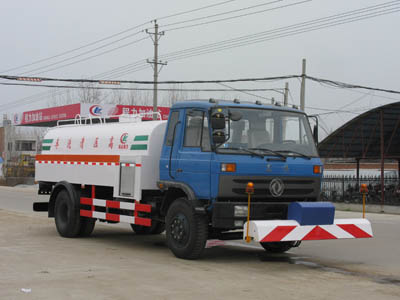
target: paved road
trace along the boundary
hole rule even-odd
[[[375,235],[374,239],[307,242],[283,255],[267,255],[258,245],[246,245],[238,240],[225,246],[207,249],[203,258],[197,261],[177,260],[166,247],[164,235],[154,236],[135,236],[127,225],[108,225],[98,224],[92,237],[84,239],[66,239],[58,236],[53,221],[44,215],[31,212],[32,202],[38,198],[33,189],[8,188],[0,187],[0,299],[81,299],[85,297],[101,299],[139,299],[143,297],[161,299],[219,299],[223,298],[236,299],[242,298],[255,299],[340,299],[360,297],[364,299],[400,299],[400,233],[400,216],[372,214],[367,215],[372,222]],[[353,213],[339,212],[340,217],[360,217]],[[25,295],[20,288],[31,288],[31,294]]]

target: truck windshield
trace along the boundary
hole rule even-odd
[[[306,116],[302,113],[280,110],[232,108],[232,107],[222,109],[225,116],[233,115],[242,117],[238,121],[231,120],[239,118],[226,118],[226,124],[225,133],[227,140],[215,150],[218,152],[226,154],[237,153],[252,155],[265,156],[297,156],[305,158],[316,157],[318,156],[309,124]]]

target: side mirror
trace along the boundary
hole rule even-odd
[[[229,115],[230,119],[233,121],[237,121],[241,120],[243,116],[241,112],[237,111],[232,111],[234,112],[230,112]]]
[[[212,134],[212,139],[214,144],[221,144],[225,143],[226,139],[224,131],[218,130],[219,131],[214,131]]]
[[[211,125],[214,130],[220,130],[225,129],[225,117],[223,113],[216,113],[211,116]]]
[[[318,125],[316,125],[318,124],[314,125],[313,131],[313,135],[315,143],[318,145]]]

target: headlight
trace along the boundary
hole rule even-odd
[[[244,223],[244,221],[242,220],[235,220],[234,222],[234,226],[237,227],[243,227]]]
[[[247,206],[239,205],[235,205],[234,208],[234,216],[237,217],[247,217],[248,211],[248,210]]]

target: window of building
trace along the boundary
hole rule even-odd
[[[15,144],[15,151],[35,151],[36,149],[36,141],[16,141]]]

